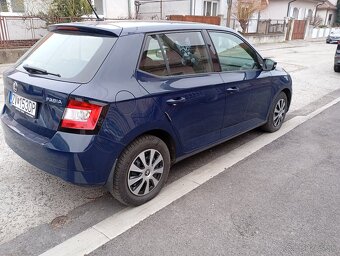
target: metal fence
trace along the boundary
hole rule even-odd
[[[245,31],[243,31],[241,26],[237,19],[231,19],[230,27],[238,31],[243,32],[247,34],[263,34],[265,35],[277,33],[284,33],[285,31],[285,27],[286,25],[285,20],[281,20],[261,19],[250,19],[248,23],[247,27]],[[226,19],[223,20],[224,26],[226,23]]]
[[[0,16],[0,49],[13,48],[30,47],[42,37],[47,34],[47,23],[43,20],[38,17],[18,16]],[[95,18],[87,17],[89,18],[69,17],[59,17],[50,22],[51,24],[58,23],[64,23],[69,22],[91,20],[95,20]]]
[[[47,25],[45,21],[37,17],[15,16],[0,16],[0,48],[10,48],[29,47],[33,45],[33,44],[47,33]],[[284,33],[286,24],[284,20],[272,20],[250,19],[245,33],[252,34],[263,34]],[[57,19],[52,23],[58,23],[74,21],[79,21],[79,18],[74,18],[66,17]],[[233,29],[243,32],[240,23],[235,19],[231,19],[231,26]],[[226,24],[226,18],[221,21],[222,26]],[[91,18],[84,18],[83,20],[91,20]]]
[[[44,36],[47,32],[46,27],[46,23],[42,20],[36,17],[14,16],[0,16],[0,47],[3,48],[23,47],[30,46],[39,39]]]

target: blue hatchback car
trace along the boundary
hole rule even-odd
[[[115,198],[124,204],[133,205],[143,204],[157,195],[166,181],[171,165],[185,158],[257,127],[273,132],[281,128],[292,97],[292,80],[284,70],[277,68],[274,61],[264,58],[239,34],[229,28],[197,23],[118,21],[60,24],[49,26],[49,34],[42,39],[9,70],[4,73],[5,103],[1,116],[6,143],[22,158],[39,168],[74,184],[87,185],[106,185]]]

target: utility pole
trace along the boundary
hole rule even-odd
[[[160,18],[162,21],[163,17],[162,13],[163,11],[163,0],[160,0]]]
[[[230,27],[231,17],[232,1],[233,0],[227,0],[228,7],[227,12],[227,19],[226,26],[229,27]]]

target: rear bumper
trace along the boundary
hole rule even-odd
[[[114,163],[119,153],[123,146],[97,135],[83,135],[60,132],[56,132],[54,136],[50,139],[39,135],[29,130],[14,120],[9,116],[3,112],[1,116],[2,125],[6,142],[12,150],[28,162],[40,169],[74,184],[85,185],[103,185],[106,183]]]

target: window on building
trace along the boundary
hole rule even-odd
[[[298,19],[299,13],[299,9],[295,7],[293,10],[293,17],[294,19]]]
[[[8,12],[8,5],[6,0],[0,0],[0,12]]]
[[[218,3],[214,1],[204,1],[203,15],[206,16],[217,16],[217,11]]]
[[[314,19],[313,18],[313,11],[310,9],[309,8],[307,18],[310,20]]]
[[[333,14],[329,14],[328,19],[328,25],[332,24],[331,23]]]
[[[256,54],[244,41],[237,37],[228,33],[216,32],[210,32],[210,35],[217,52],[218,57],[220,62],[222,71],[234,71],[259,69],[260,65]]]

